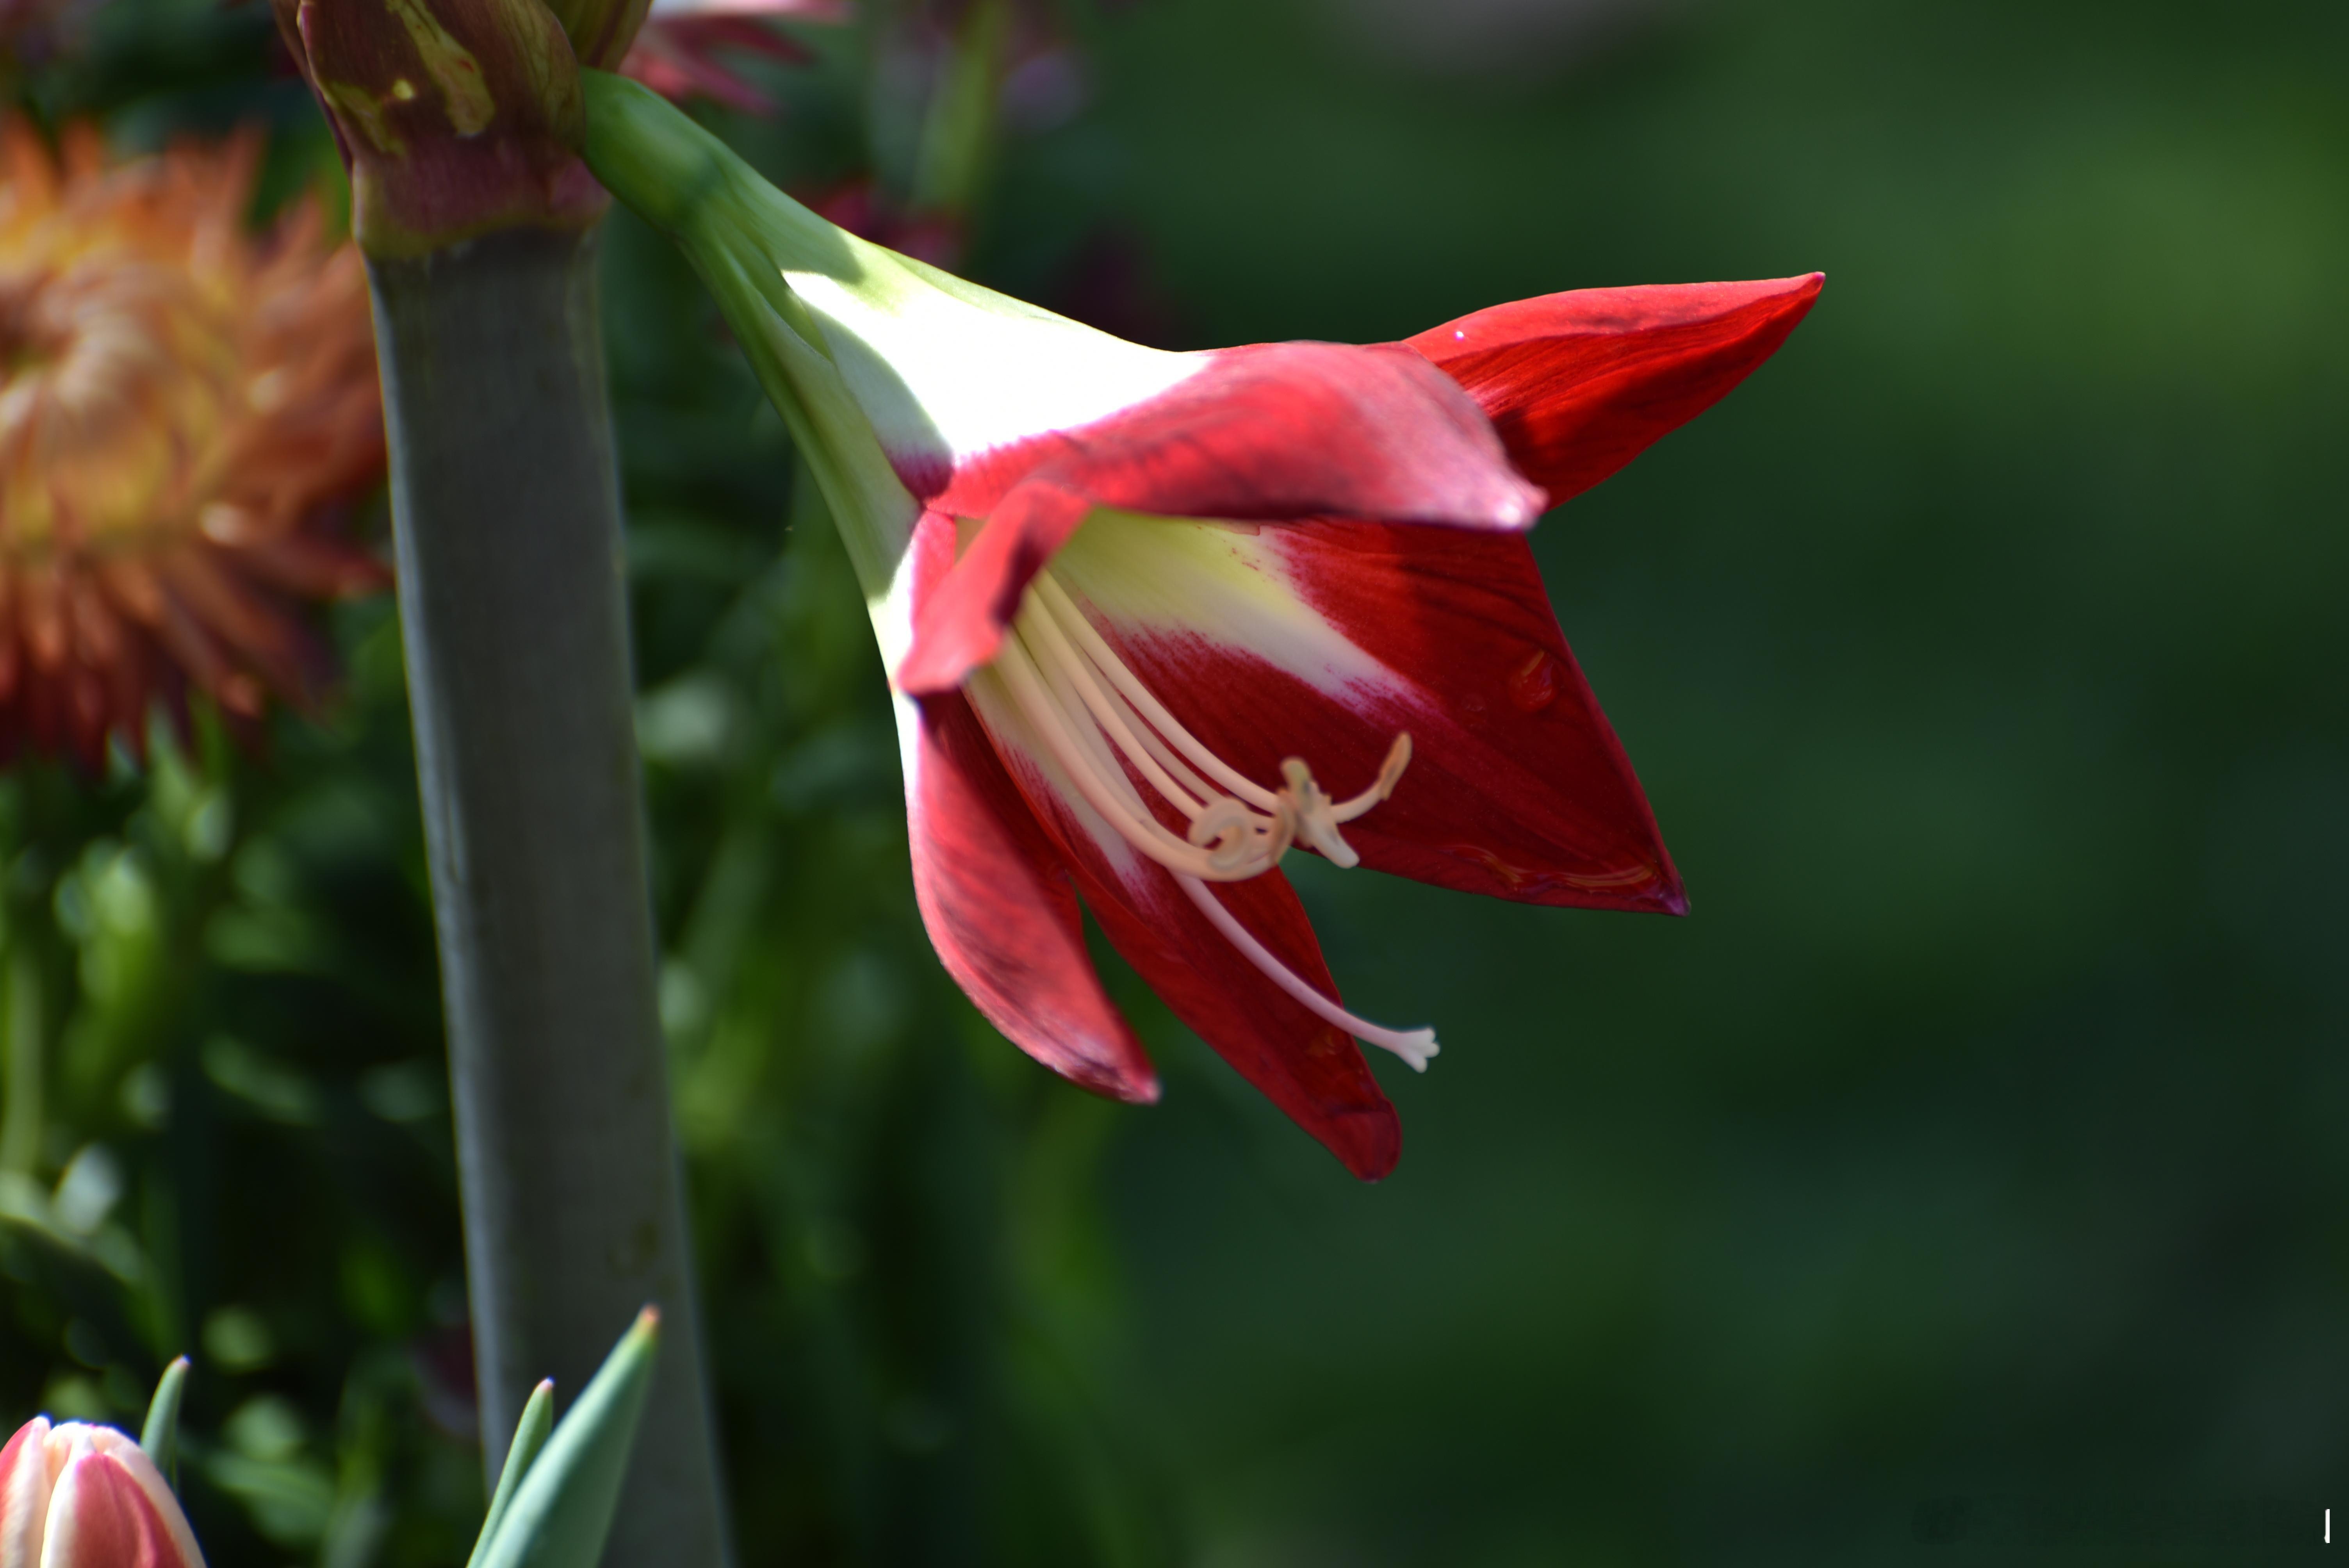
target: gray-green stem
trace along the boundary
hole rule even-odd
[[[668,1339],[604,1563],[610,1568],[716,1568],[729,1559],[658,1017],[625,594],[619,498],[597,317],[594,234],[512,229],[417,259],[371,262],[390,447],[400,603],[445,995],[485,1455],[502,1454],[533,1385],[551,1375],[564,1396],[576,1396],[643,1305],[664,1306]]]

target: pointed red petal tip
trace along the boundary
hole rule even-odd
[[[1371,1184],[1383,1181],[1398,1165],[1402,1150],[1402,1133],[1399,1115],[1390,1106],[1373,1111],[1351,1114],[1311,1130],[1356,1179]]]
[[[1454,377],[1491,417],[1516,467],[1546,490],[1554,506],[1609,478],[1655,440],[1712,406],[1775,351],[1814,304],[1824,284],[1823,273],[1775,280],[1578,290],[1491,307],[1415,335],[1406,344]]]
[[[1392,1171],[1402,1151],[1400,1120],[1351,1037],[1311,1013],[1242,955],[1164,871],[1153,867],[1136,878],[1120,875],[1096,852],[1077,847],[1071,868],[1087,903],[1111,943],[1175,1015],[1233,1068],[1361,1180],[1376,1181]],[[1278,871],[1243,882],[1220,883],[1214,896],[1291,973],[1332,999],[1338,995],[1307,917],[1290,884]],[[1074,820],[1061,813],[1063,831]]]

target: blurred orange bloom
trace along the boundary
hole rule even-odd
[[[303,601],[374,592],[388,580],[383,565],[336,531],[348,501],[378,482],[385,449],[364,269],[354,247],[332,242],[315,201],[297,201],[265,237],[245,228],[262,142],[254,134],[112,165],[93,129],[69,129],[56,157],[26,125],[0,126],[0,758],[29,747],[99,767],[109,733],[143,756],[146,722],[157,701],[184,727],[191,686],[242,727],[259,718],[270,695],[306,707],[322,695],[331,660],[305,622]]]

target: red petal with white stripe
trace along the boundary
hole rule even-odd
[[[1332,795],[1346,796],[1370,784],[1397,731],[1413,736],[1413,759],[1392,796],[1342,830],[1367,865],[1441,885],[1529,903],[1681,913],[1686,901],[1637,779],[1561,634],[1523,537],[1351,521],[1244,529],[1111,514],[1096,517],[1053,562],[1053,576],[1080,600],[1119,655],[1197,738],[1247,777],[1276,785],[1284,758],[1301,757]]]
[[[959,462],[944,490],[927,503],[937,512],[988,520],[976,541],[918,609],[914,645],[896,676],[901,689],[919,693],[948,689],[993,655],[1029,582],[1097,505],[1178,517],[1284,520],[1323,513],[1479,529],[1523,530],[1540,515],[1543,497],[1512,469],[1490,423],[1452,381],[1399,348],[1301,343],[1261,346],[1216,353],[1204,369],[1161,394],[1088,425],[1041,434]]]

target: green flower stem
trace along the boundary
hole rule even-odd
[[[594,235],[523,228],[420,257],[370,262],[390,445],[399,596],[442,966],[485,1453],[498,1455],[542,1377],[575,1395],[647,1300],[667,1307],[667,1343],[605,1562],[608,1568],[713,1568],[728,1559],[656,993],[639,766],[635,746],[618,490],[597,315]]]

